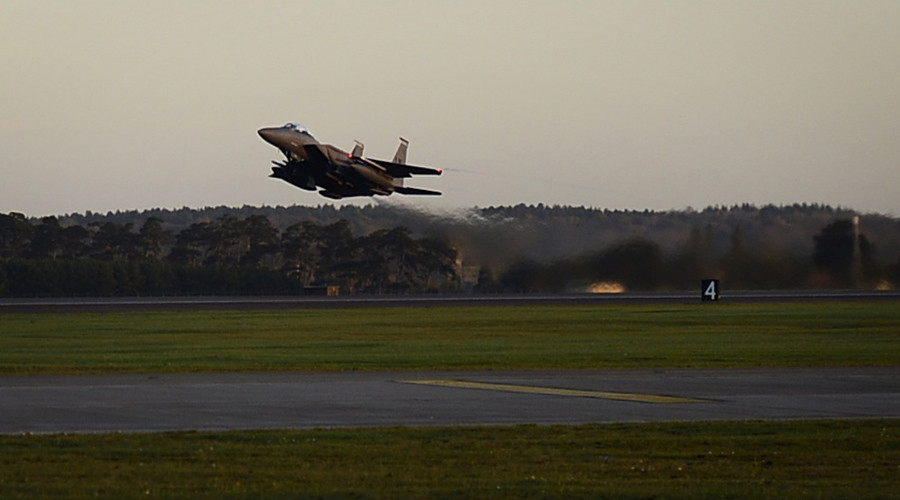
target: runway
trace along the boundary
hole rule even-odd
[[[0,433],[83,433],[209,430],[290,429],[399,426],[602,423],[768,419],[815,419],[900,418],[900,367],[873,368],[827,368],[715,370],[638,370],[491,372],[255,373],[147,375],[49,376],[0,376]]]
[[[0,298],[0,313],[91,312],[174,310],[223,310],[246,309],[267,310],[327,308],[399,307],[518,306],[543,305],[598,305],[700,303],[701,295],[699,289],[695,292],[636,292],[605,294],[571,293],[552,294],[420,295],[347,296],[334,297],[314,296],[218,296],[59,298]],[[745,291],[723,292],[721,302],[726,303],[869,301],[900,301],[900,291],[836,290],[832,291]]]

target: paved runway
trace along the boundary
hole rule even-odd
[[[173,310],[298,309],[382,307],[437,307],[482,306],[579,305],[598,305],[693,303],[700,302],[700,290],[693,292],[635,292],[611,294],[597,294],[577,293],[570,294],[462,295],[404,295],[327,297],[317,296],[279,296],[143,297],[67,298],[24,299],[20,298],[0,298],[0,313],[92,312]],[[723,294],[721,301],[728,303],[791,302],[900,301],[900,291],[868,291],[838,290],[834,291],[736,291]]]
[[[571,424],[591,422],[638,422],[718,420],[900,417],[900,367],[879,368],[826,368],[727,370],[633,370],[518,372],[294,373],[64,376],[0,376],[0,433],[129,432],[189,430],[288,429],[385,426],[533,424]]]

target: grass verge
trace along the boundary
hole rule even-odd
[[[0,497],[112,497],[227,498],[231,497],[302,498],[565,498],[897,498],[900,475],[900,434],[895,420],[842,421],[630,424],[541,427],[440,428],[91,435],[0,436]]]
[[[900,310],[895,302],[875,303],[833,303],[767,304],[486,307],[260,311],[191,311],[0,315],[0,374],[184,372],[214,371],[461,370],[641,368],[704,368],[782,366],[859,366],[896,365],[900,357]]]

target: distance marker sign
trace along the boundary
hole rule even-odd
[[[720,300],[720,293],[719,280],[715,279],[705,279],[701,281],[701,300],[704,302],[716,302]]]

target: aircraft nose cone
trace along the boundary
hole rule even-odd
[[[261,138],[267,142],[272,143],[277,135],[277,129],[273,128],[263,128],[258,130],[258,134],[259,134]]]

